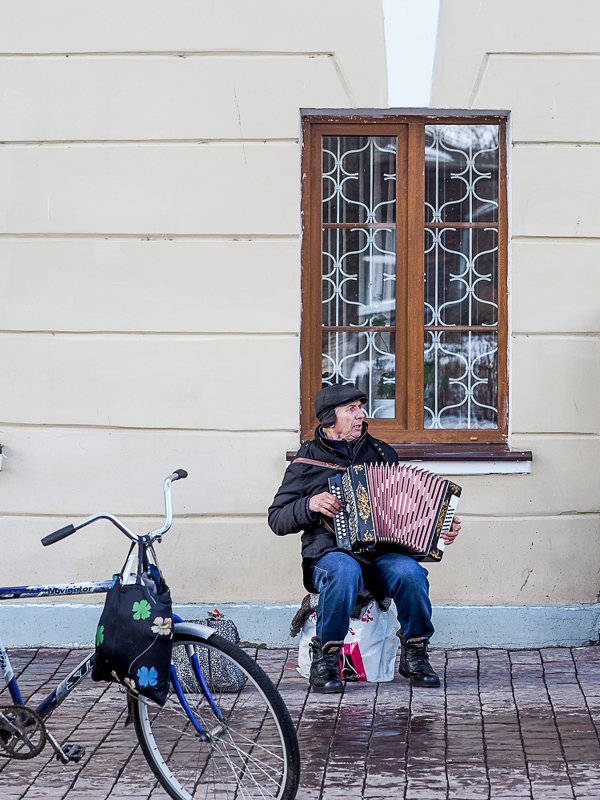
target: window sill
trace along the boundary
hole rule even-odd
[[[454,475],[509,474],[530,474],[533,456],[531,451],[512,451],[504,445],[470,445],[400,445],[392,445],[398,454],[401,461],[413,465],[420,465],[433,472]]]
[[[459,445],[391,444],[397,453],[401,462],[420,466],[436,473],[452,475],[509,474],[530,474],[533,456],[531,451],[514,451],[503,445]],[[285,458],[289,463],[295,456],[297,451],[288,451]]]

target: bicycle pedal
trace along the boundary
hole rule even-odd
[[[68,743],[62,746],[63,751],[68,760],[76,763],[80,761],[85,755],[86,751],[85,747],[79,745],[74,743],[70,744]]]

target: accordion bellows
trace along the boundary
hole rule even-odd
[[[431,472],[410,466],[394,464],[356,464],[329,479],[330,492],[342,501],[342,509],[333,519],[338,548],[354,551],[365,551],[380,543],[395,545],[407,552],[434,561],[442,560],[444,545],[442,535],[450,529],[461,491],[460,486]]]

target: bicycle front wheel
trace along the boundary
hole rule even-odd
[[[199,635],[175,632],[172,657],[178,680],[172,680],[167,701],[162,708],[141,698],[132,698],[131,703],[136,732],[143,752],[157,778],[169,795],[177,800],[197,800],[201,798],[274,798],[278,800],[294,800],[299,780],[300,762],[296,733],[288,711],[276,688],[258,664],[240,648],[215,634],[206,639]],[[201,673],[200,677],[192,662],[194,654]]]

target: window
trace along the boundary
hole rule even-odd
[[[505,444],[507,436],[507,261],[506,140],[507,114],[482,112],[375,113],[305,111],[302,115],[302,210],[301,433],[305,439],[316,425],[311,398],[324,385],[349,382],[363,389],[368,398],[366,409],[371,432],[392,443],[451,444]]]

